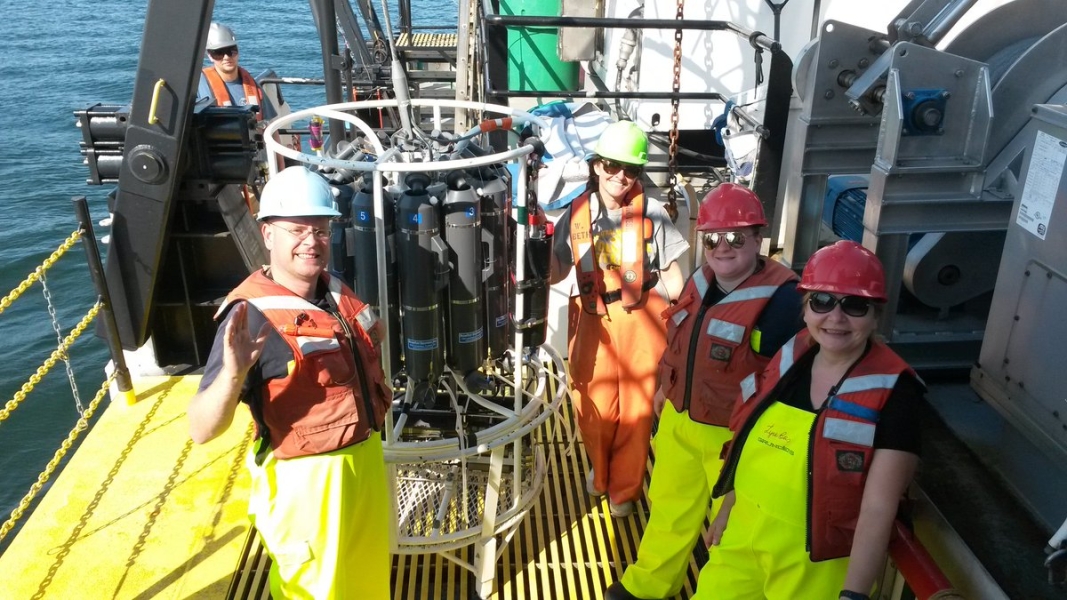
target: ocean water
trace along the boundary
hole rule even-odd
[[[131,99],[147,3],[143,0],[56,0],[50,3],[6,2],[0,25],[0,242],[0,298],[8,295],[77,228],[71,197],[87,196],[94,223],[107,216],[106,196],[112,187],[85,185],[88,172],[79,153],[80,131],[75,126],[73,111],[95,103],[126,105]],[[46,376],[0,426],[0,523],[6,520],[75,425],[80,414],[62,361]],[[318,40],[308,3],[279,0],[220,0],[215,4],[214,19],[232,26],[239,38],[241,64],[255,74],[270,67],[283,76],[322,77]],[[0,405],[7,405],[58,344],[41,285],[36,283],[0,315]],[[77,243],[46,275],[61,331],[65,337],[96,301],[82,246]],[[106,344],[88,330],[72,348],[71,368],[85,407],[105,379],[102,368],[108,357]],[[415,26],[455,25],[457,0],[413,0]],[[282,90],[294,110],[325,103],[320,87],[293,86]],[[1,552],[13,534],[0,543]],[[97,238],[107,232],[97,226]]]

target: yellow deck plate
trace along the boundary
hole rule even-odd
[[[248,476],[243,464],[244,448],[252,436],[247,411],[239,411],[233,426],[222,438],[198,447],[189,440],[185,409],[200,377],[161,378],[143,379],[136,384],[139,402],[133,406],[109,405],[0,560],[1,598],[217,598],[225,596],[250,528],[246,515]]]
[[[250,531],[246,516],[248,477],[242,461],[252,430],[246,410],[239,410],[233,426],[222,438],[200,447],[189,442],[185,408],[198,383],[198,377],[144,379],[137,384],[139,401],[135,406],[110,405],[0,560],[0,598],[270,598],[266,588],[267,557]],[[497,562],[497,600],[575,599],[596,600],[634,558],[649,513],[644,496],[631,517],[616,520],[607,515],[607,502],[589,497],[583,489],[588,462],[579,439],[571,453],[561,428],[548,433],[542,429],[536,442],[544,449],[549,470],[542,494]],[[427,598],[469,600],[475,584],[469,572],[437,554],[394,557],[394,600]],[[692,560],[681,598],[688,598],[696,584],[696,563]],[[460,560],[473,563],[472,547],[458,552]]]

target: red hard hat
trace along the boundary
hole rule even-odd
[[[885,276],[883,266],[875,254],[856,242],[843,240],[818,250],[810,258],[803,272],[798,289],[805,292],[828,292],[837,294],[859,296],[883,302],[887,300],[885,288]]]
[[[746,187],[732,183],[723,183],[708,193],[700,205],[697,226],[698,231],[726,230],[751,226],[763,226],[767,224],[762,204],[756,194]]]

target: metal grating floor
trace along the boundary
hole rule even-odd
[[[543,427],[537,432],[536,441],[544,447],[548,468],[548,476],[541,497],[521,524],[515,536],[504,548],[497,565],[496,591],[490,598],[496,600],[601,599],[607,585],[619,578],[627,565],[635,560],[639,541],[648,518],[647,475],[643,494],[632,516],[624,519],[614,519],[608,516],[607,498],[596,499],[586,495],[584,481],[589,465],[579,438],[568,455],[564,429],[557,427],[553,430]],[[393,560],[393,600],[473,600],[478,599],[473,574],[438,554],[396,555]],[[270,597],[266,581],[269,559],[260,544],[258,536],[253,534],[246,544],[242,562],[235,574],[227,597],[233,599],[266,599]],[[688,599],[695,588],[698,567],[696,555],[690,561],[686,582],[678,598]],[[473,546],[458,551],[460,559],[473,563]],[[569,406],[565,412],[574,427]]]

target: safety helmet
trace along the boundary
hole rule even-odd
[[[646,134],[633,121],[621,121],[609,125],[602,133],[593,152],[599,157],[633,165],[645,165],[648,161],[648,142]]]
[[[810,257],[803,272],[798,289],[805,292],[828,292],[837,294],[859,296],[882,302],[887,301],[884,270],[880,261],[874,253],[854,241],[842,240],[819,250]]]
[[[333,189],[323,177],[302,166],[291,166],[273,176],[263,188],[257,220],[262,221],[274,217],[303,217],[318,216],[336,217],[341,216],[335,205]]]
[[[702,231],[727,230],[750,226],[759,227],[767,225],[762,203],[756,194],[747,187],[733,183],[723,183],[707,194],[700,205],[696,230]]]
[[[237,45],[237,39],[232,29],[216,22],[212,22],[210,26],[206,46],[206,50],[215,50],[223,48],[232,47]]]

